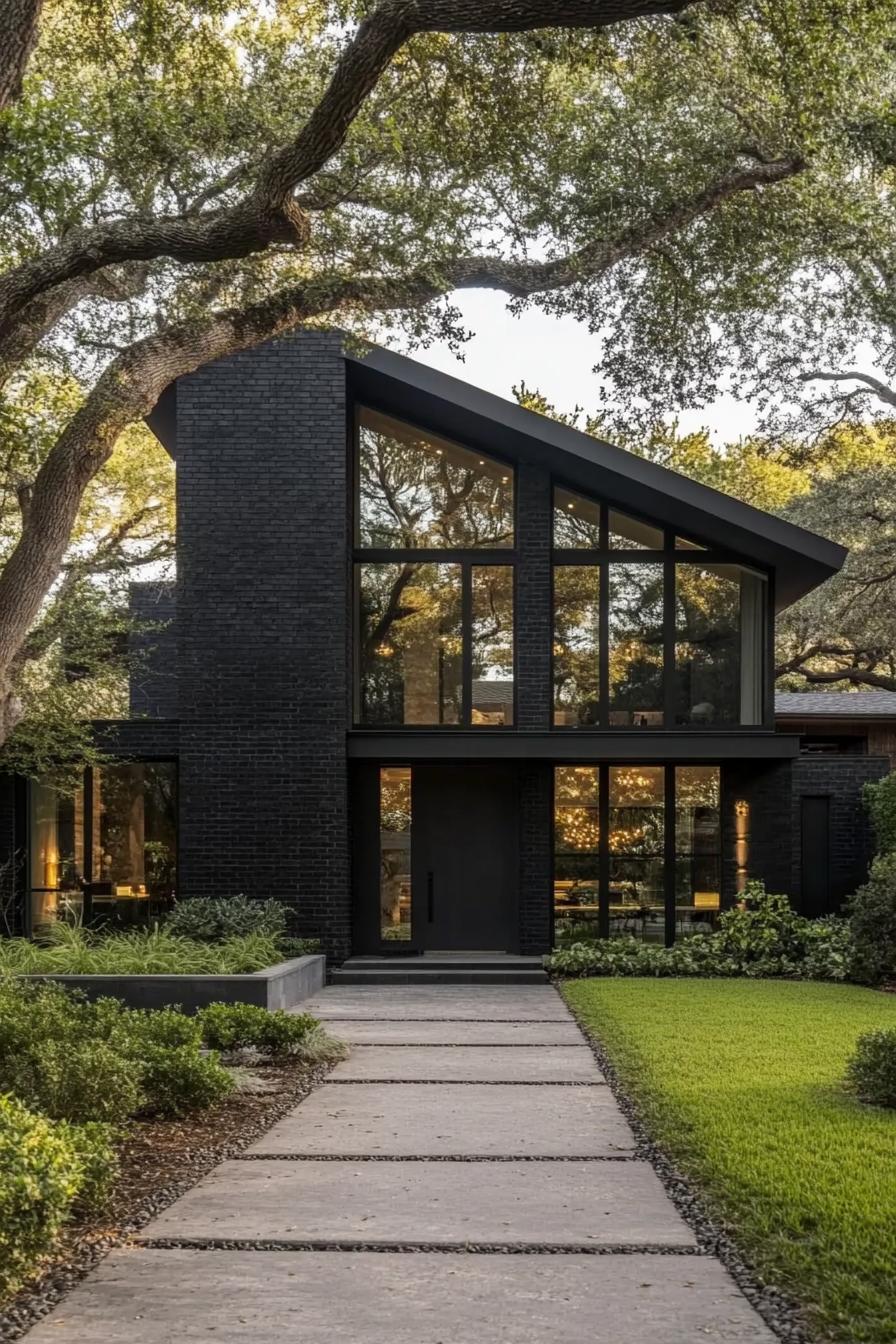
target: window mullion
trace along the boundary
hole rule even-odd
[[[473,661],[472,638],[472,562],[468,560],[462,563],[462,618],[461,622],[462,640],[462,711],[461,716],[462,726],[469,728],[472,724],[472,675]]]

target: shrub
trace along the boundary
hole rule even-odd
[[[287,909],[276,900],[256,901],[238,895],[227,898],[194,897],[177,903],[167,919],[166,926],[167,931],[198,941],[220,942],[232,937],[259,933],[278,942],[282,941],[286,933]]]
[[[879,781],[866,783],[863,789],[863,800],[866,808],[870,815],[879,854],[887,854],[896,850],[896,770]]]
[[[848,905],[849,919],[853,945],[851,977],[861,983],[874,984],[896,978],[896,852],[881,855],[873,862],[868,882],[859,889]]]
[[[856,1050],[847,1065],[847,1084],[863,1102],[884,1107],[896,1108],[896,1028],[866,1032],[858,1038]]]
[[[846,981],[850,976],[853,962],[854,944],[849,920],[836,916],[828,916],[813,920],[806,920],[805,951],[800,967],[800,978],[819,980]]]
[[[254,1047],[275,1055],[288,1054],[301,1044],[317,1024],[317,1020],[308,1014],[291,1014],[281,1010],[273,1012],[253,1005],[215,1003],[200,1011],[197,1016],[206,1044],[215,1049],[230,1051],[247,1047]]]
[[[48,1252],[78,1193],[82,1179],[83,1166],[69,1135],[10,1096],[0,1096],[0,1297],[13,1293],[36,1268],[40,1258]]]
[[[90,1213],[101,1211],[107,1204],[119,1172],[118,1158],[113,1146],[114,1130],[112,1126],[94,1122],[77,1125],[59,1121],[57,1132],[64,1134],[75,1154],[79,1166],[78,1189],[74,1204],[75,1212]]]
[[[802,958],[805,950],[807,920],[792,910],[788,896],[766,892],[762,882],[748,882],[740,905],[721,914],[715,936],[719,949],[745,968],[752,963],[763,963],[766,967],[780,965],[779,973],[788,974]]]
[[[86,1039],[79,1041],[67,1038],[35,1040],[26,1052],[0,1069],[0,1087],[11,1091],[29,1105],[51,1118],[81,1123],[89,1121],[122,1122],[136,1111],[142,1103],[141,1072],[139,1064],[105,1041]]]
[[[142,1075],[144,1098],[143,1111],[148,1114],[178,1116],[213,1105],[234,1089],[234,1078],[219,1062],[217,1056],[203,1054],[193,1047],[183,1045],[170,1049],[150,1047],[144,1057]]]
[[[321,953],[321,939],[313,938],[302,938],[286,937],[280,941],[281,955],[286,959]]]

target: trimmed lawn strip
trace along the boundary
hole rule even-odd
[[[724,1223],[759,1274],[799,1300],[817,1335],[858,1344],[891,1344],[896,1337],[896,1114],[862,1105],[842,1089],[845,1064],[861,1031],[896,1025],[896,998],[856,987],[782,981],[601,979],[565,983],[561,990],[585,1027],[601,1042],[653,1136],[700,1189],[710,1213]]]

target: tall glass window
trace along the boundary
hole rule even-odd
[[[380,935],[386,941],[410,941],[412,934],[411,865],[412,795],[412,769],[405,767],[383,767],[380,772]]]
[[[609,827],[608,842],[610,861],[609,880],[610,928],[612,933],[627,933],[652,941],[664,941],[665,932],[664,838],[665,828],[665,772],[663,766],[618,766],[609,768]]]
[[[471,575],[471,621],[470,632],[472,692],[471,721],[474,726],[510,726],[514,720],[514,634],[513,567],[506,565],[472,566]]]
[[[456,564],[365,564],[358,566],[359,640],[358,719],[371,726],[458,724],[461,720],[462,678],[462,602],[461,567]]]
[[[599,801],[599,768],[590,766],[560,766],[555,768],[554,827],[554,884],[555,938],[560,942],[574,940],[577,931],[589,935],[596,933],[599,914],[599,858],[600,836]]]
[[[554,639],[553,648],[554,724],[559,727],[596,726],[600,725],[599,632],[599,602],[600,568],[593,565],[560,565],[554,567]]]
[[[80,918],[83,909],[85,866],[85,824],[83,787],[73,794],[60,792],[49,783],[35,781],[30,784],[29,819],[30,915],[32,932],[59,919]]]
[[[599,502],[558,486],[554,491],[553,528],[553,544],[556,549],[598,549],[601,545],[601,506]]]
[[[608,650],[609,722],[611,726],[662,727],[664,720],[664,568],[662,563],[638,562],[609,565],[609,646]]]
[[[758,724],[762,722],[763,657],[765,618],[765,582],[762,576],[736,565],[712,564],[676,565],[676,666],[675,670],[676,720],[677,724]]]
[[[514,536],[514,483],[512,470],[498,461],[370,409],[362,408],[359,413],[357,543],[360,547],[378,549],[460,549],[513,546]]]
[[[714,927],[721,905],[721,841],[720,772],[717,766],[692,766],[675,767],[675,879],[676,933],[709,932]]]

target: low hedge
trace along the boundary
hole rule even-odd
[[[80,1128],[55,1123],[32,1111],[14,1097],[0,1095],[0,1298],[13,1294],[38,1267],[40,1261],[51,1249],[60,1229],[76,1205],[97,1206],[108,1192],[116,1167],[108,1129],[97,1124]]]
[[[851,974],[852,942],[849,921],[833,917],[812,921],[795,914],[786,896],[767,893],[761,883],[750,883],[745,893],[742,907],[722,913],[716,933],[690,935],[668,948],[629,937],[577,942],[556,950],[546,963],[551,972],[562,977],[607,976],[706,977],[786,977],[843,981]]]

